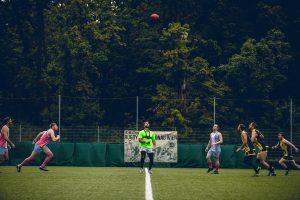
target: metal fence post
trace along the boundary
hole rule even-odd
[[[97,141],[99,144],[100,141],[100,137],[99,139],[100,133],[100,128],[98,124],[97,131]]]
[[[292,143],[293,139],[293,102],[291,97],[290,102],[290,140]],[[291,147],[290,151],[292,152],[293,148],[291,146],[290,149]]]
[[[213,119],[215,125],[216,123],[216,99],[214,96],[213,101]]]
[[[19,142],[23,141],[22,140],[22,125],[20,123],[19,128]]]
[[[61,96],[59,93],[58,106],[59,106],[58,109],[59,109],[58,112],[58,127],[59,131],[58,129],[60,135],[61,127]]]
[[[136,129],[138,132],[139,128],[138,130],[139,126],[138,128],[139,118],[139,98],[140,97],[136,96]]]

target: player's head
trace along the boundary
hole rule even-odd
[[[239,124],[237,128],[238,132],[241,132],[245,130],[246,128],[244,124]]]
[[[255,122],[251,122],[249,125],[249,129],[252,130],[257,128],[257,126]]]
[[[214,124],[214,126],[212,128],[213,131],[218,131],[219,127],[217,124]]]
[[[51,129],[55,131],[59,130],[58,129],[58,127],[56,123],[52,123],[49,125],[50,129]]]
[[[144,121],[143,125],[145,129],[146,128],[150,128],[150,122],[148,121]]]
[[[279,132],[278,135],[278,139],[281,140],[284,138],[284,133],[283,132]]]
[[[2,120],[1,124],[1,128],[5,125],[9,126],[10,125],[13,123],[12,118],[8,116],[9,117],[6,117]]]

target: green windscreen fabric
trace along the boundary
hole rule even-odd
[[[241,152],[236,153],[236,168],[250,168],[249,166],[245,164],[243,160],[244,160],[244,151],[239,151]]]
[[[220,166],[223,168],[235,168],[236,166],[236,160],[235,145],[222,145],[221,149],[220,160]]]
[[[11,149],[9,152],[10,159],[10,163],[13,165],[17,164],[21,162],[30,155],[33,149],[34,145],[30,142],[21,142],[16,144],[16,148],[15,149]],[[35,166],[37,162],[33,162],[30,164],[35,164]]]
[[[107,166],[113,166],[118,167],[125,166],[124,161],[124,145],[122,144],[107,144],[107,157],[106,162],[107,160]]]
[[[54,156],[51,161],[50,161],[52,165],[63,166],[72,166],[73,164],[74,145],[74,143],[64,143],[54,142],[47,145],[50,149],[53,152]]]
[[[138,163],[124,163],[124,144],[112,144],[90,143],[63,143],[53,142],[47,145],[54,154],[54,156],[48,165],[65,166],[98,166],[102,167],[107,166],[107,167],[114,166],[120,167],[125,166],[138,166]],[[154,167],[207,167],[206,159],[205,144],[178,144],[178,163],[155,163]],[[235,151],[235,145],[222,145],[222,151],[220,156],[221,168],[244,168],[248,166],[243,163],[243,158],[244,156],[242,151],[237,153]],[[17,148],[10,150],[10,164],[14,165],[22,161],[31,154],[34,146],[31,142],[23,142],[15,144]],[[32,162],[28,164],[32,165],[40,165],[45,157],[45,153],[42,153]]]
[[[106,144],[90,143],[76,143],[75,145],[73,159],[73,165],[76,166],[106,166]]]
[[[204,167],[204,158],[205,160],[204,153],[204,145],[200,144],[179,144],[178,147],[178,160],[177,164],[172,165],[175,167]]]

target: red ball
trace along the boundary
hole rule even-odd
[[[159,15],[155,13],[151,14],[151,19],[154,20],[158,20],[159,19]]]

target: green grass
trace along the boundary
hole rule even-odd
[[[46,172],[41,172],[35,167],[24,167],[22,173],[17,174],[14,167],[0,167],[0,199],[10,200],[21,199],[63,200],[68,199],[76,200],[89,199],[144,199],[145,187],[145,176],[137,173],[138,168],[105,168],[83,167],[48,167],[52,171]],[[282,171],[278,171],[276,177],[266,177],[266,171],[263,170],[260,177],[252,177],[252,170],[235,170],[223,169],[219,175],[206,174],[205,169],[176,169],[160,168],[154,169],[154,173],[151,177],[154,200],[162,199],[161,200],[169,199],[173,200],[192,199],[218,200],[229,199],[240,199],[245,200],[249,199],[293,200],[300,199],[299,182],[300,184],[300,171],[292,171],[289,176],[284,176]]]

